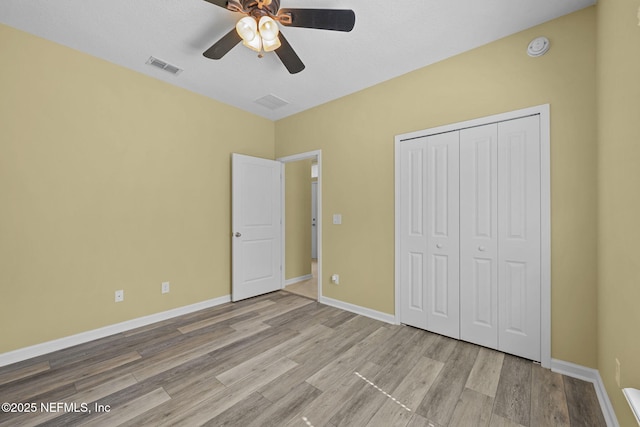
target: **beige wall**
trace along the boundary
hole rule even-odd
[[[276,156],[282,156],[319,149],[323,151],[323,218],[330,218],[335,213],[343,213],[343,225],[334,225],[325,220],[323,240],[323,295],[387,313],[394,313],[394,135],[546,103],[551,105],[552,255],[552,357],[596,368],[597,340],[596,279],[597,241],[595,63],[595,8],[591,7],[310,110],[276,122]],[[526,55],[526,47],[533,37],[546,35],[551,41],[551,50],[543,57],[531,58]],[[329,284],[331,273],[341,274],[340,285]]]
[[[285,246],[285,279],[295,278],[311,274],[311,174],[311,167],[312,159],[285,163],[285,222],[286,226],[285,235],[286,239]]]
[[[552,356],[596,368],[597,341],[596,278],[597,244],[595,50],[595,8],[588,8],[286,119],[273,123],[80,53],[0,25],[0,121],[0,195],[9,202],[0,211],[0,319],[2,352],[230,293],[229,154],[234,151],[268,158],[322,149],[324,168],[324,218],[342,212],[343,225],[324,224],[324,295],[388,313],[394,311],[393,219],[393,137],[398,134],[540,104],[551,103],[552,205]],[[531,38],[543,34],[550,38],[553,48],[542,58],[529,58],[524,51]],[[172,292],[164,297],[159,293],[160,281],[171,280]],[[113,304],[113,291],[125,289],[125,303]],[[340,286],[327,283],[331,273],[341,274]]]
[[[230,292],[230,152],[274,158],[274,123],[84,54],[0,25],[0,211],[0,353],[231,293]],[[114,304],[114,290],[125,290],[125,302]],[[171,281],[171,294],[160,295],[161,281]]]
[[[599,340],[598,367],[621,426],[632,426],[636,424],[623,396],[615,381],[615,357],[621,362],[621,386],[640,388],[640,248],[640,228],[637,223],[640,216],[640,144],[638,126],[640,115],[640,28],[637,15],[640,4],[637,0],[598,0],[598,107],[599,179],[599,325],[598,332]]]

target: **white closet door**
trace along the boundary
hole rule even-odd
[[[459,132],[450,132],[427,137],[426,204],[426,224],[427,238],[426,257],[427,323],[430,331],[455,338],[459,338],[459,169]]]
[[[491,348],[498,348],[498,218],[497,148],[498,124],[491,124],[483,126],[460,130],[460,335],[461,339]]]
[[[427,228],[425,215],[426,207],[426,174],[427,156],[426,137],[416,140],[404,142],[400,146],[400,162],[401,166],[400,181],[401,229],[400,244],[401,249],[400,260],[401,322],[406,324],[428,330],[427,319],[427,294],[425,289],[426,267]]]
[[[540,136],[539,115],[498,123],[498,215],[499,219],[498,234],[498,262],[499,350],[537,361],[541,361],[540,346],[540,296],[541,282],[540,265],[541,261],[540,194]]]
[[[401,256],[400,267],[401,293],[401,322],[459,339],[459,132],[452,132],[405,142],[401,145],[401,197]]]

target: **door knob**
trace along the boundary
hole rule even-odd
[[[483,246],[479,246],[478,249],[480,251],[484,251],[487,249]]]
[[[235,237],[241,237],[241,233],[240,232],[236,232],[235,235]]]
[[[435,245],[437,246],[436,247],[439,249],[443,247],[443,245],[439,243]]]

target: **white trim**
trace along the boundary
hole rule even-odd
[[[598,370],[586,367],[569,362],[556,359],[551,359],[551,371],[585,381],[593,383],[596,394],[604,417],[608,427],[619,427],[617,419],[603,382]]]
[[[534,115],[540,115],[541,173],[541,313],[541,347],[541,365],[546,368],[551,367],[551,261],[550,170],[550,104],[545,104],[532,107],[470,120],[404,134],[395,136],[395,323],[400,323],[400,238],[401,230],[400,217],[400,144],[405,141],[426,136],[494,123]]]
[[[401,314],[401,295],[400,284],[401,280],[400,253],[401,242],[400,238],[402,230],[401,227],[401,201],[400,197],[401,191],[401,173],[400,175],[401,163],[400,148],[401,140],[396,135],[394,147],[394,168],[395,180],[394,195],[395,211],[394,248],[394,265],[395,275],[394,279],[395,299],[395,315],[394,324],[400,324]]]
[[[322,297],[318,299],[320,303],[331,306],[377,320],[388,323],[395,324],[396,322],[394,315],[381,312],[375,310],[360,306],[348,303],[338,300],[326,297]]]
[[[308,275],[305,275],[288,279],[285,280],[285,287],[296,283],[312,279],[314,275],[310,274],[306,274]]]
[[[540,313],[541,319],[541,365],[546,368],[551,367],[551,213],[550,202],[551,198],[550,145],[550,108],[547,104],[536,107],[540,118],[540,153],[541,159],[540,168],[541,190],[540,208],[541,230],[541,309]]]
[[[285,201],[286,191],[286,169],[285,165],[281,161],[281,189],[280,193],[281,201],[281,247],[280,251],[281,259],[281,289],[285,289],[286,285],[285,277],[286,273],[286,242],[285,238],[286,214],[286,205]]]
[[[322,182],[323,178],[322,157],[322,150],[315,150],[307,152],[292,155],[278,158],[275,160],[285,163],[293,162],[301,160],[312,159],[316,161],[318,166],[317,189],[317,231],[318,235],[317,242],[317,266],[318,284],[317,288],[318,298],[318,302],[322,296],[322,268],[323,264],[322,237],[323,224],[322,213]],[[285,242],[285,205],[284,170],[283,168],[282,191],[282,216],[283,220],[282,225],[282,263],[283,273],[285,270],[286,249],[284,248]],[[283,278],[282,289],[286,286],[283,274]]]
[[[469,120],[421,130],[413,132],[397,135],[394,141],[404,141],[442,133],[448,132],[500,122],[538,114],[549,114],[549,103],[512,111]]]
[[[0,354],[0,367],[8,365],[42,355],[74,346],[119,333],[193,312],[227,303],[231,301],[230,294],[220,297],[150,315],[145,316],[73,335]]]
[[[622,391],[627,401],[630,406],[635,417],[640,426],[640,390],[632,388],[623,388]]]

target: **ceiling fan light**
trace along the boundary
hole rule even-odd
[[[277,49],[281,46],[281,42],[277,36],[274,40],[271,40],[263,39],[263,48],[265,52],[268,52],[273,51]]]
[[[238,21],[236,25],[236,31],[245,42],[250,42],[256,39],[257,33],[257,25],[256,20],[248,16],[246,16]]]
[[[249,41],[245,40],[243,41],[243,45],[257,52],[261,52],[262,48],[262,41],[260,36],[257,36],[253,38],[255,39]]]
[[[261,16],[260,20],[258,25],[261,37],[265,40],[272,41],[277,40],[279,32],[279,28],[277,22],[268,16]]]

